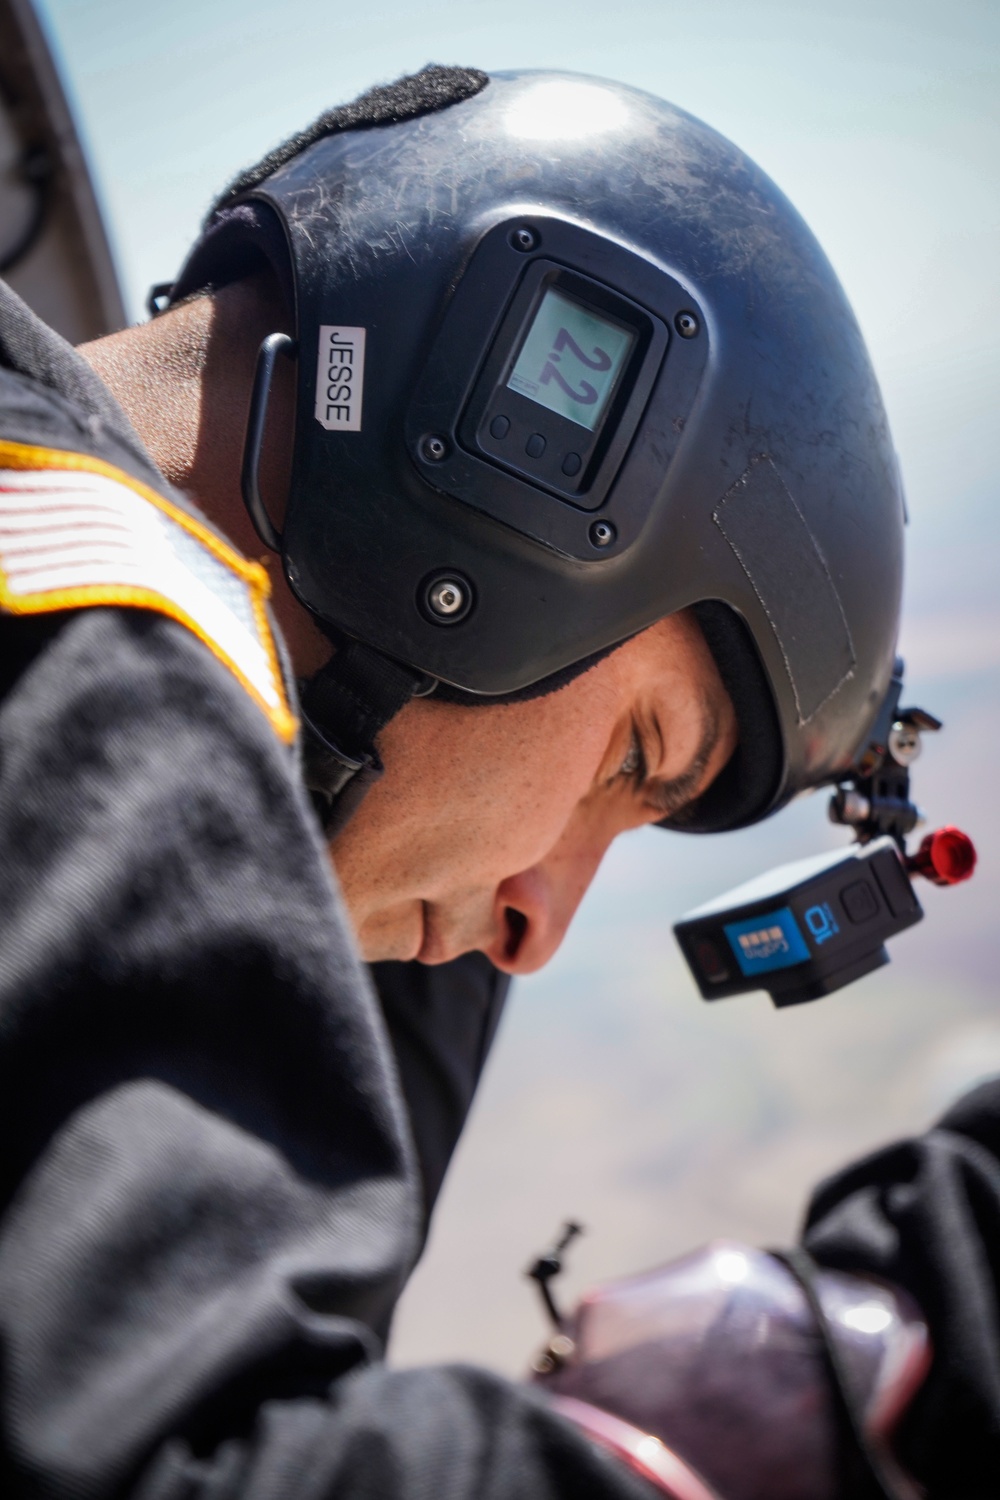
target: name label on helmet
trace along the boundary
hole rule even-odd
[[[337,325],[321,325],[319,336],[315,417],[324,428],[331,431],[361,432],[366,328]]]

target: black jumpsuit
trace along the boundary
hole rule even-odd
[[[490,966],[477,955],[437,973],[379,965],[377,993],[355,954],[294,754],[249,690],[196,633],[158,609],[105,605],[13,614],[0,607],[0,1494],[72,1500],[303,1500],[307,1497],[452,1500],[641,1500],[648,1487],[553,1414],[532,1392],[467,1367],[390,1372],[380,1361],[394,1305],[423,1240],[427,1216],[469,1104],[504,994]],[[908,1446],[934,1497],[994,1496],[1000,1387],[996,1297],[1000,1235],[1000,1101],[994,1091],[971,1100],[945,1130],[865,1163],[819,1193],[808,1241],[821,1260],[879,1271],[911,1287],[931,1315],[939,1358]],[[0,287],[0,496],[75,454],[87,475],[97,464],[191,512],[157,473],[115,402],[82,360]]]

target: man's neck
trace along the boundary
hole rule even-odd
[[[187,493],[243,554],[261,559],[272,579],[273,603],[298,673],[307,675],[329,658],[330,646],[288,589],[279,558],[263,550],[245,510],[239,485],[249,397],[260,343],[270,332],[290,331],[288,316],[273,277],[261,274],[191,300],[155,319],[83,346],[79,350],[119,401],[165,478]],[[262,462],[261,488],[275,522],[280,527],[285,506],[294,418],[294,384],[291,364],[279,360],[269,412],[268,432]]]

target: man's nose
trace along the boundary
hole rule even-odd
[[[601,862],[608,841],[599,847],[576,851],[572,857],[556,852],[543,862],[503,881],[496,891],[496,937],[486,952],[491,961],[503,972],[514,975],[532,973],[544,966],[559,948],[572,919]]]

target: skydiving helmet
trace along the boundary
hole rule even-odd
[[[377,768],[376,733],[415,691],[487,704],[549,691],[660,617],[692,605],[737,710],[741,742],[729,765],[699,802],[667,821],[696,832],[743,826],[777,809],[799,790],[841,778],[863,750],[891,685],[900,600],[904,514],[897,465],[875,376],[846,296],[811,232],[774,184],[737,147],[681,110],[630,87],[568,74],[429,69],[330,113],[234,183],[213,210],[172,297],[211,283],[240,243],[290,263],[296,337],[266,340],[259,360],[244,463],[244,496],[261,537],[281,553],[290,588],[339,647],[328,667],[303,688],[303,712],[331,801]],[[280,535],[262,505],[256,475],[272,367],[285,351],[297,355],[297,410],[290,492]]]

